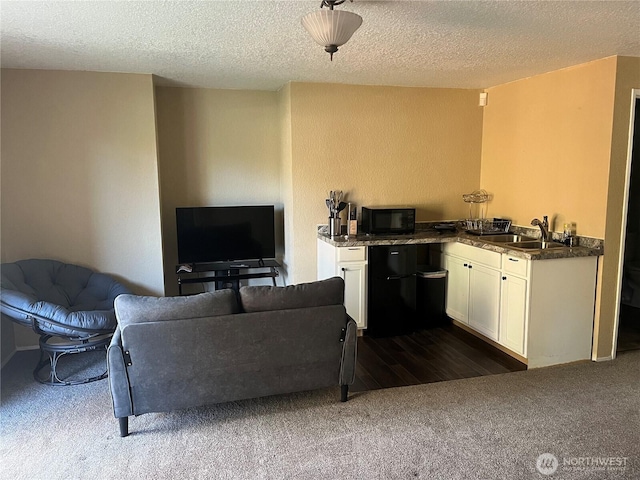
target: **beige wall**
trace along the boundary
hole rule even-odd
[[[4,317],[0,319],[0,366],[4,366],[6,362],[10,361],[11,356],[15,350],[15,344],[14,325],[12,321]]]
[[[481,186],[494,196],[489,208],[497,216],[510,216],[516,224],[528,225],[532,218],[548,214],[558,232],[566,220],[576,222],[578,234],[605,239],[605,256],[600,259],[599,265],[594,337],[594,350],[598,359],[611,356],[616,305],[619,251],[620,242],[632,87],[640,88],[640,58],[611,57],[488,89],[488,105],[485,110],[482,150]]]
[[[249,203],[278,203],[284,206],[284,275],[289,283],[315,280],[315,229],[317,224],[326,222],[327,212],[324,201],[330,189],[343,189],[357,204],[412,204],[419,208],[419,220],[455,218],[465,215],[466,209],[460,195],[478,187],[482,112],[478,104],[478,92],[467,90],[348,86],[293,83],[276,92],[228,91],[158,87],[156,93],[165,265],[165,285],[168,294],[176,294],[175,271],[176,255],[175,206]]]
[[[1,82],[2,97],[1,112],[2,139],[1,222],[2,227],[1,256],[3,263],[25,258],[48,258],[86,266],[112,275],[139,293],[163,294],[160,220],[154,103],[152,78],[148,75],[22,70],[3,70]],[[16,345],[23,346],[23,334],[16,329]]]
[[[485,108],[483,129],[481,186],[494,196],[488,207],[492,215],[510,217],[516,224],[529,225],[533,218],[548,215],[554,230],[561,231],[564,221],[576,222],[578,234],[603,238],[605,231],[609,165],[616,62],[615,56],[586,64],[549,73],[487,89],[489,102]]]
[[[286,84],[278,93],[279,118],[280,122],[280,133],[281,137],[280,142],[280,189],[281,197],[284,207],[284,253],[282,261],[284,281],[290,284],[289,272],[292,268],[294,246],[296,234],[293,222],[296,204],[293,195],[293,185],[292,172],[293,168],[292,149],[291,101],[291,84]]]
[[[163,228],[165,270],[165,285],[167,294],[177,294],[175,267],[177,263],[177,245],[175,221],[175,208],[179,206],[197,206],[251,204],[276,204],[279,215],[278,224],[282,223],[282,209],[280,195],[280,125],[277,92],[200,89],[157,87],[156,94]],[[281,232],[277,241],[282,244]]]
[[[72,261],[113,274],[141,293],[160,293],[175,294],[175,207],[180,205],[245,204],[278,204],[284,212],[284,264],[289,284],[316,279],[315,228],[328,218],[324,200],[331,189],[342,189],[356,205],[409,204],[417,206],[419,221],[464,218],[469,212],[460,196],[482,186],[494,195],[487,214],[510,217],[519,225],[545,214],[555,219],[556,231],[565,220],[577,222],[578,234],[606,238],[608,255],[601,264],[599,289],[617,279],[616,248],[619,243],[631,86],[640,87],[640,59],[613,57],[491,88],[487,107],[478,107],[478,90],[381,87],[292,83],[277,92],[227,91],[155,87],[160,183],[157,170],[153,88],[150,76],[88,73],[4,70],[2,79],[2,261],[38,255]],[[604,295],[600,289],[596,341],[599,357],[610,355],[615,301],[610,288]],[[160,215],[162,209],[165,271],[161,272]]]
[[[620,247],[622,239],[622,229],[625,192],[626,170],[629,152],[630,120],[632,101],[632,89],[640,89],[640,58],[626,57],[617,57],[613,122],[610,155],[610,166],[608,180],[608,191],[606,207],[606,226],[605,235],[606,253],[601,266],[601,292],[599,308],[599,318],[594,335],[597,358],[607,358],[612,354],[619,288],[618,284]]]
[[[461,218],[466,215],[467,208],[461,195],[478,188],[480,176],[480,155],[482,128],[482,108],[478,106],[478,91],[472,90],[358,86],[292,83],[291,88],[292,180],[294,206],[292,226],[294,231],[292,280],[298,283],[316,279],[315,229],[317,224],[327,224],[328,212],[324,202],[330,190],[344,190],[348,200],[360,205],[408,204],[418,207],[418,221]]]

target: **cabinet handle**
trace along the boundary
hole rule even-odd
[[[507,278],[508,277],[504,276],[503,275],[502,280],[506,280]]]
[[[415,274],[411,274],[407,275],[394,275],[386,277],[387,282],[388,281],[395,280],[400,280],[411,277],[415,276]]]
[[[463,264],[464,267],[468,267],[468,264],[466,263]]]
[[[469,265],[468,267],[469,269],[473,268],[472,265]]]
[[[519,262],[519,261],[518,259],[510,258],[509,257],[509,261],[515,262]]]

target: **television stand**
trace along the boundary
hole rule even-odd
[[[182,285],[190,284],[215,282],[215,289],[232,288],[238,294],[241,280],[261,278],[272,278],[273,285],[277,286],[276,279],[279,275],[278,268],[282,266],[274,259],[261,259],[259,260],[247,260],[228,262],[218,262],[198,263],[190,264],[191,268],[191,272],[184,271],[180,268],[183,265],[178,265],[176,269],[179,291],[179,295],[183,295],[182,289]],[[249,270],[260,270],[258,271],[247,271]],[[211,275],[200,275],[202,274],[213,274]]]

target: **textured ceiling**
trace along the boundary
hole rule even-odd
[[[364,24],[335,56],[333,62],[300,25],[301,16],[319,7],[320,0],[159,1],[47,2],[0,1],[1,65],[6,68],[52,69],[147,73],[158,75],[160,84],[217,88],[276,90],[288,81],[327,82],[380,85],[482,88],[613,55],[640,56],[640,1],[441,1],[357,0],[339,7],[362,15]]]

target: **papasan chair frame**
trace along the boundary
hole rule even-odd
[[[125,293],[131,293],[128,289],[106,274],[98,273],[84,267],[45,259],[31,259],[1,264],[0,312],[20,324],[32,328],[39,336],[40,359],[33,373],[34,379],[41,383],[49,385],[75,385],[96,381],[107,377],[105,356],[105,373],[78,380],[60,379],[57,369],[59,358],[67,355],[107,348],[117,324],[113,306],[116,296]],[[63,343],[53,342],[57,338],[65,339]],[[40,373],[47,366],[46,376]]]

